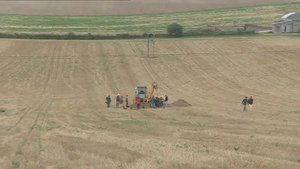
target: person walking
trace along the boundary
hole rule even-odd
[[[105,103],[107,104],[107,108],[110,108],[111,100],[111,98],[109,94],[106,98],[106,102]]]
[[[121,99],[120,94],[118,94],[116,98],[116,107],[119,108],[120,103]]]
[[[251,95],[247,102],[249,106],[249,110],[252,111],[253,107],[253,101],[254,103],[253,98]]]
[[[246,96],[243,100],[241,104],[243,105],[243,111],[247,111],[248,97]]]

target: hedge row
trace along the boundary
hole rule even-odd
[[[79,34],[71,33],[63,34],[39,33],[41,34],[35,33],[0,33],[0,38],[19,39],[44,39],[65,40],[99,40],[130,39],[140,39],[147,38],[148,35],[146,34],[139,35],[127,34],[105,35],[89,34],[91,33],[83,34]],[[253,31],[229,31],[227,32],[189,32],[183,33],[181,37],[191,37],[208,36],[227,35],[246,35],[255,34],[255,32]],[[155,34],[156,38],[169,38],[173,36],[171,36],[167,34]]]

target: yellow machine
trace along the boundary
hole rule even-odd
[[[145,102],[150,103],[154,96],[155,89],[156,91],[158,88],[158,84],[155,82],[153,83],[152,84],[148,91],[147,98],[145,101]]]

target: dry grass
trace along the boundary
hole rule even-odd
[[[249,37],[165,40],[161,39],[157,43],[156,58],[145,58],[146,45],[143,40],[121,41],[45,41],[23,40],[0,40],[0,77],[0,106],[6,108],[6,113],[0,113],[0,165],[2,169],[11,168],[142,168],[179,168],[278,169],[284,168],[295,169],[299,168],[300,146],[300,112],[299,107],[300,100],[299,37],[266,36],[268,37]],[[164,109],[126,110],[113,108],[107,109],[104,103],[104,96],[109,93],[113,95],[117,93],[132,95],[134,87],[138,84],[147,85],[154,81],[158,82],[160,92],[168,94],[172,102],[179,99],[183,99],[190,103],[192,107],[172,107]],[[253,95],[255,100],[255,109],[251,112],[241,112],[240,102],[244,95]]]

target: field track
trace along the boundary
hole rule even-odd
[[[147,59],[145,41],[141,40],[101,41],[56,41],[0,40],[0,108],[5,108],[6,112],[0,112],[0,167],[5,168],[100,168],[171,168],[225,168],[232,169],[245,168],[277,169],[284,168],[295,169],[300,168],[300,61],[300,37],[248,37],[196,39],[158,40],[155,57]],[[137,110],[106,109],[104,102],[105,95],[110,93],[114,96],[118,93],[132,95],[135,85],[149,85],[155,80],[159,85],[159,92],[168,94],[172,102],[178,99],[183,99],[190,103],[193,107],[173,107],[162,110],[158,109],[135,111]],[[246,95],[255,97],[255,109],[251,112],[241,112],[241,99]]]
[[[102,0],[96,1],[82,1],[74,0],[66,1],[54,0],[46,1],[48,0],[32,1],[24,1],[0,1],[0,13],[9,14],[41,15],[109,15],[132,14],[157,13],[161,13],[178,12],[194,10],[214,8],[234,7],[249,6],[257,5],[262,4],[283,3],[288,2],[300,2],[300,0],[232,0],[162,0],[145,0],[113,1],[115,0],[109,1]]]

